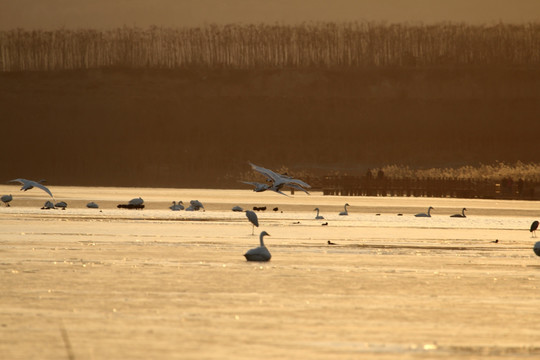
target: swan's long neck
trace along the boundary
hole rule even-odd
[[[264,235],[262,232],[260,235],[260,246],[263,247],[265,246],[263,240]]]
[[[428,216],[430,216],[430,212],[432,208],[430,208],[432,207],[428,208],[428,213],[427,211]]]
[[[348,204],[345,204],[344,207],[344,211],[347,212],[347,208]]]
[[[462,214],[465,218],[465,209],[466,208],[462,209]]]
[[[317,215],[316,215],[318,218],[319,214],[319,209],[318,208],[314,209],[317,211]]]

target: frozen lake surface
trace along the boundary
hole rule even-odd
[[[297,194],[287,197],[273,193],[255,193],[249,190],[50,187],[57,201],[67,201],[67,210],[40,210],[48,196],[38,189],[20,193],[17,186],[0,186],[0,194],[14,194],[11,207],[0,207],[0,359],[168,359],[250,359],[254,358],[371,359],[467,359],[488,356],[498,358],[540,358],[540,323],[534,315],[539,306],[540,260],[531,249],[536,241],[528,230],[532,220],[540,220],[540,202],[457,199],[348,197]],[[242,254],[258,245],[258,233],[264,229],[271,235],[264,240],[273,257],[268,263],[246,262]],[[260,227],[254,232],[244,213],[230,211],[236,204],[246,209],[266,205],[267,211],[258,212]],[[205,205],[205,212],[169,211],[172,201],[182,200],[186,206],[195,198]],[[145,200],[145,210],[116,209],[116,205],[140,196]],[[417,218],[412,215],[426,210],[433,205],[432,218]],[[468,218],[450,218],[466,206]],[[338,216],[345,203],[349,203],[349,217]],[[84,206],[92,200],[100,205],[100,209],[89,209]],[[319,208],[325,220],[315,220],[315,207]]]

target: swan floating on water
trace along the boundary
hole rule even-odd
[[[5,207],[10,207],[9,201],[10,202],[11,202],[13,198],[11,194],[9,195],[4,195],[0,198],[2,202],[7,206]]]
[[[266,231],[262,231],[260,234],[260,245],[259,247],[248,250],[244,255],[247,261],[268,261],[271,259],[271,255],[269,251],[264,244],[263,239],[264,236],[271,236]]]
[[[252,235],[254,235],[254,227],[259,227],[258,217],[256,213],[250,210],[246,210],[245,213],[250,223],[251,221],[252,225]]]
[[[427,211],[427,213],[419,213],[413,216],[418,217],[431,217],[430,211],[435,208],[430,206]]]
[[[46,181],[43,179],[38,182],[21,178],[16,178],[18,179],[11,180],[8,182],[18,182],[23,185],[22,186],[20,190],[22,191],[26,191],[31,189],[35,187],[40,189],[46,192],[47,193],[54,199],[54,197],[51,191],[45,186],[40,183]]]
[[[348,215],[347,206],[350,206],[347,202],[344,206],[344,211],[343,211],[338,214],[341,216],[346,216]]]
[[[317,212],[315,219],[321,220],[319,219],[324,219],[324,217],[320,215],[319,214],[319,208],[315,208],[314,211],[318,211]]]
[[[464,208],[463,209],[461,214],[454,214],[449,217],[463,218],[466,218],[465,211],[468,209]]]

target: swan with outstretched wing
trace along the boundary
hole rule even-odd
[[[273,171],[260,166],[258,166],[250,162],[252,169],[267,177],[268,180],[273,182],[273,185],[269,189],[277,192],[280,191],[283,186],[291,187],[292,188],[303,191],[309,194],[303,187],[310,188],[312,187],[303,181],[298,179],[295,179],[290,176],[286,175],[278,174]]]
[[[31,189],[35,187],[40,189],[46,192],[47,193],[54,199],[54,197],[51,191],[45,186],[40,183],[44,181],[45,180],[40,180],[40,182],[38,182],[21,178],[16,178],[18,179],[11,180],[8,182],[17,182],[21,184],[22,186],[20,190],[22,191],[26,191]]]

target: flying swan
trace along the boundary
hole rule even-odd
[[[46,180],[41,180],[38,182],[21,178],[16,178],[18,179],[11,180],[8,182],[18,182],[23,185],[22,186],[20,190],[22,191],[26,191],[31,189],[35,187],[40,189],[46,192],[47,193],[54,199],[54,197],[50,190],[40,183]]]

